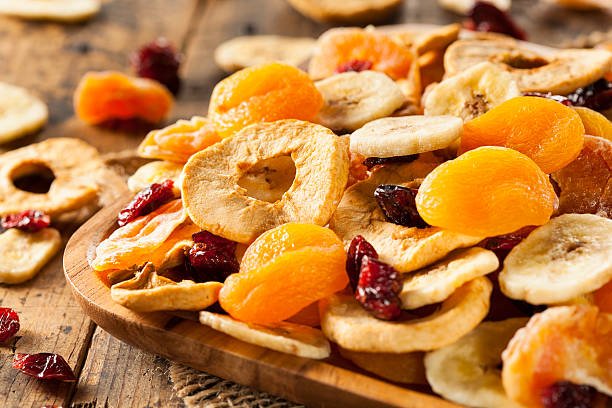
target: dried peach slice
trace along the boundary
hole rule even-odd
[[[529,225],[542,225],[549,220],[557,205],[558,199],[547,175],[543,173],[534,161],[518,151],[501,147],[481,147],[463,154],[456,159],[442,164],[430,173],[423,182],[416,197],[417,211],[428,224],[465,234],[478,235],[488,237],[510,233]]]
[[[572,109],[555,101],[538,97],[517,97],[504,102],[478,117],[466,123],[461,140],[461,148],[463,152],[482,146],[503,146],[517,150],[526,155],[536,162],[545,173],[551,173],[564,167],[577,157],[583,145],[585,130],[579,115]]]
[[[96,125],[112,119],[140,119],[153,123],[159,123],[168,115],[173,103],[173,96],[164,86],[157,82],[149,79],[131,77],[119,72],[109,71],[102,72],[89,72],[84,75],[76,89],[74,96],[74,107],[77,116],[88,124]]]
[[[532,317],[526,327],[518,331],[502,354],[503,363],[502,378],[504,388],[509,397],[525,406],[534,407],[543,407],[542,396],[553,384],[562,381],[568,381],[575,384],[592,386],[605,394],[612,395],[612,348],[609,343],[612,333],[612,314],[602,313],[594,306],[580,305],[574,306],[552,307]]]
[[[214,124],[220,136],[224,138],[231,136],[246,126],[257,122],[270,122],[283,119],[297,119],[313,122],[323,103],[323,98],[308,75],[295,67],[277,62],[273,62],[246,68],[226,78],[217,84],[212,93],[209,109],[209,118]]]
[[[246,322],[264,324],[283,321],[294,315],[308,305],[343,289],[349,281],[345,269],[346,257],[341,240],[331,230],[316,225],[289,223],[273,229],[263,234],[247,249],[242,260],[240,272],[229,276],[221,292],[219,301],[221,305],[232,317]]]
[[[194,116],[189,121],[185,120],[180,120],[173,124],[162,129],[150,131],[138,148],[137,152],[141,157],[164,160],[180,163],[185,163],[189,158],[192,155],[221,140],[212,123],[204,117]]]
[[[612,142],[599,137],[585,136],[584,146],[579,156],[572,162],[562,169],[552,174],[553,179],[561,189],[558,214],[570,213],[585,213],[598,215],[612,219]]]

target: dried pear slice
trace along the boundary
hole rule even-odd
[[[10,229],[0,234],[0,254],[2,258],[0,265],[0,283],[13,284],[18,284],[31,279],[36,275],[59,250],[61,245],[61,238],[59,232],[52,228],[46,228],[36,232],[25,232],[15,229]]]

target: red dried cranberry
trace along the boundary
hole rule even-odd
[[[182,58],[180,53],[164,38],[158,38],[157,40],[145,45],[132,55],[131,62],[134,70],[138,76],[153,79],[163,84],[174,94],[178,93],[180,86],[179,70]]]
[[[561,103],[566,106],[573,106],[573,104],[571,100],[564,96],[553,94],[550,92],[546,93],[536,92],[527,92],[523,94],[525,95],[523,96],[529,96],[540,97],[553,100]]]
[[[4,230],[14,228],[28,232],[36,232],[41,230],[50,226],[51,221],[49,215],[41,211],[35,210],[27,210],[20,213],[7,215],[1,220],[0,224]]]
[[[200,243],[205,244],[207,249],[219,249],[225,252],[230,253],[234,253],[238,244],[235,242],[214,234],[208,231],[202,231],[192,235],[192,238],[195,243]]]
[[[186,258],[187,268],[192,274],[197,282],[202,282],[213,281],[224,282],[228,276],[239,271],[239,265],[235,253],[237,243],[206,231],[202,231],[193,235],[194,245],[189,250]]]
[[[14,310],[10,308],[0,308],[0,343],[4,343],[12,338],[19,331],[20,327],[20,323],[18,314]]]
[[[602,112],[612,108],[612,83],[603,78],[584,88],[580,88],[566,97],[576,106],[586,107],[596,111]]]
[[[19,370],[25,374],[43,380],[55,380],[67,382],[75,382],[77,379],[69,364],[60,355],[49,353],[28,354],[16,353],[13,360],[12,367]]]
[[[513,248],[525,239],[533,230],[537,228],[536,226],[526,226],[514,232],[498,236],[487,238],[483,243],[484,248],[488,249],[496,253],[499,258],[503,260]]]
[[[594,406],[594,403],[597,396],[597,390],[591,386],[585,385],[579,385],[566,381],[561,381],[555,383],[544,391],[541,398],[542,403],[545,408],[589,408]]]
[[[167,180],[160,184],[155,183],[139,192],[127,206],[119,212],[118,219],[118,225],[123,226],[141,216],[148,214],[175,198],[173,187],[175,183],[171,180]]]
[[[465,24],[466,28],[474,31],[487,32],[494,32],[508,35],[520,40],[527,40],[526,32],[515,23],[509,14],[499,9],[490,3],[482,1],[477,1],[468,15],[469,20]]]
[[[409,163],[414,161],[420,156],[417,154],[413,155],[399,156],[385,158],[375,157],[370,157],[364,160],[363,164],[370,170],[375,166],[386,164]]]
[[[362,260],[359,280],[355,294],[356,300],[375,317],[382,320],[394,320],[400,317],[401,311],[401,301],[399,296],[402,286],[400,275],[393,267],[378,260],[365,255]]]
[[[346,267],[347,274],[348,274],[351,287],[354,293],[357,288],[363,257],[366,256],[377,259],[378,255],[374,247],[368,242],[367,242],[363,236],[359,235],[354,237],[350,244],[347,256]]]
[[[394,185],[380,185],[375,189],[374,196],[386,219],[390,222],[400,225],[410,227],[425,228],[429,226],[421,217],[417,211],[415,199],[419,189],[410,188]]]
[[[356,59],[343,63],[336,68],[336,73],[353,72],[359,72],[369,70],[372,68],[373,64],[371,61],[365,60],[358,60]]]

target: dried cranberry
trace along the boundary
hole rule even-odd
[[[525,95],[523,96],[529,96],[540,97],[553,100],[561,103],[564,105],[569,106],[573,106],[573,104],[571,100],[564,96],[553,94],[550,92],[546,93],[536,92],[527,92],[523,94]]]
[[[158,38],[157,40],[145,45],[132,55],[131,62],[134,70],[138,76],[153,79],[163,84],[174,94],[178,93],[180,86],[179,70],[182,58],[180,53],[164,38]]]
[[[490,3],[482,1],[477,1],[468,15],[469,20],[465,24],[466,28],[474,31],[487,32],[494,32],[508,35],[520,40],[527,40],[526,32],[515,23],[509,14],[499,9]]]
[[[402,286],[400,274],[391,266],[376,259],[370,257],[366,255],[362,259],[359,281],[355,295],[356,300],[375,317],[382,320],[394,320],[400,317],[401,311],[401,301],[399,296]]]
[[[123,226],[139,217],[150,213],[175,197],[173,187],[175,183],[171,180],[167,180],[160,184],[155,183],[139,192],[127,206],[119,212],[118,219],[118,225]]]
[[[373,64],[371,61],[365,60],[358,60],[356,59],[343,63],[336,68],[336,73],[353,72],[359,72],[369,70],[372,68]]]
[[[67,382],[75,382],[77,379],[69,364],[60,355],[49,353],[28,354],[16,353],[13,360],[12,366],[27,375],[43,380],[55,380]]]
[[[545,408],[589,408],[594,406],[594,402],[597,396],[597,390],[591,386],[585,385],[579,385],[566,381],[561,381],[555,383],[544,391],[541,398],[542,403]]]
[[[214,234],[208,231],[202,231],[192,235],[192,238],[195,243],[201,243],[205,244],[207,249],[219,249],[225,252],[230,253],[234,253],[237,247],[237,243],[222,237]]]
[[[12,338],[19,331],[20,327],[20,323],[18,314],[14,310],[10,308],[0,308],[0,343],[4,343]]]
[[[579,89],[567,96],[570,101],[576,106],[586,107],[596,111],[602,112],[612,108],[612,82],[602,78],[590,85]]]
[[[533,230],[537,228],[536,226],[526,226],[514,232],[498,236],[487,238],[483,243],[484,247],[496,253],[500,259],[504,259],[512,249],[526,238]]]
[[[420,156],[417,154],[413,155],[399,156],[385,158],[375,157],[370,157],[364,160],[363,164],[370,170],[375,166],[386,164],[409,163],[414,161]]]
[[[235,253],[237,243],[206,231],[202,231],[193,235],[194,245],[188,251],[186,260],[187,264],[187,268],[193,275],[196,281],[201,282],[213,281],[224,282],[227,277],[232,274],[238,272],[239,266]]]
[[[374,247],[368,242],[367,242],[363,236],[359,235],[354,237],[350,244],[347,256],[346,269],[353,292],[355,292],[357,288],[363,257],[366,256],[377,259],[378,255]]]
[[[417,211],[415,199],[419,189],[410,188],[394,185],[380,185],[375,189],[374,196],[386,219],[390,222],[400,225],[410,227],[425,228],[429,226],[421,217]]]
[[[35,210],[27,210],[20,213],[7,215],[1,220],[0,224],[4,230],[5,229],[15,228],[23,231],[32,232],[36,232],[41,230],[50,226],[51,221],[49,215],[41,211]]]

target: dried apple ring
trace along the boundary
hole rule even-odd
[[[255,124],[244,129],[232,137],[224,140],[192,156],[183,170],[182,195],[185,209],[195,224],[208,231],[237,242],[248,243],[267,230],[288,222],[312,223],[323,226],[328,222],[341,197],[348,178],[348,147],[345,140],[336,136],[327,128],[307,122],[296,120],[285,120],[276,122]],[[296,176],[290,188],[283,194],[281,199],[273,203],[262,201],[248,196],[247,191],[238,184],[242,176],[263,160],[290,155],[295,164]]]
[[[97,180],[103,164],[96,149],[83,141],[71,138],[53,138],[15,150],[0,155],[0,215],[20,212],[29,209],[35,209],[54,215],[81,208],[96,198],[99,188]],[[53,179],[47,193],[36,193],[20,189],[16,186],[14,181],[26,176],[35,176],[44,174],[44,178]]]
[[[488,312],[492,287],[491,281],[484,277],[480,277],[461,286],[446,300],[442,303],[441,308],[429,316],[404,321],[400,320],[391,322],[377,319],[362,307],[352,296],[342,295],[334,295],[320,302],[321,326],[327,338],[345,349],[356,351],[392,353],[404,353],[434,350],[451,344],[475,328],[484,318]]]

